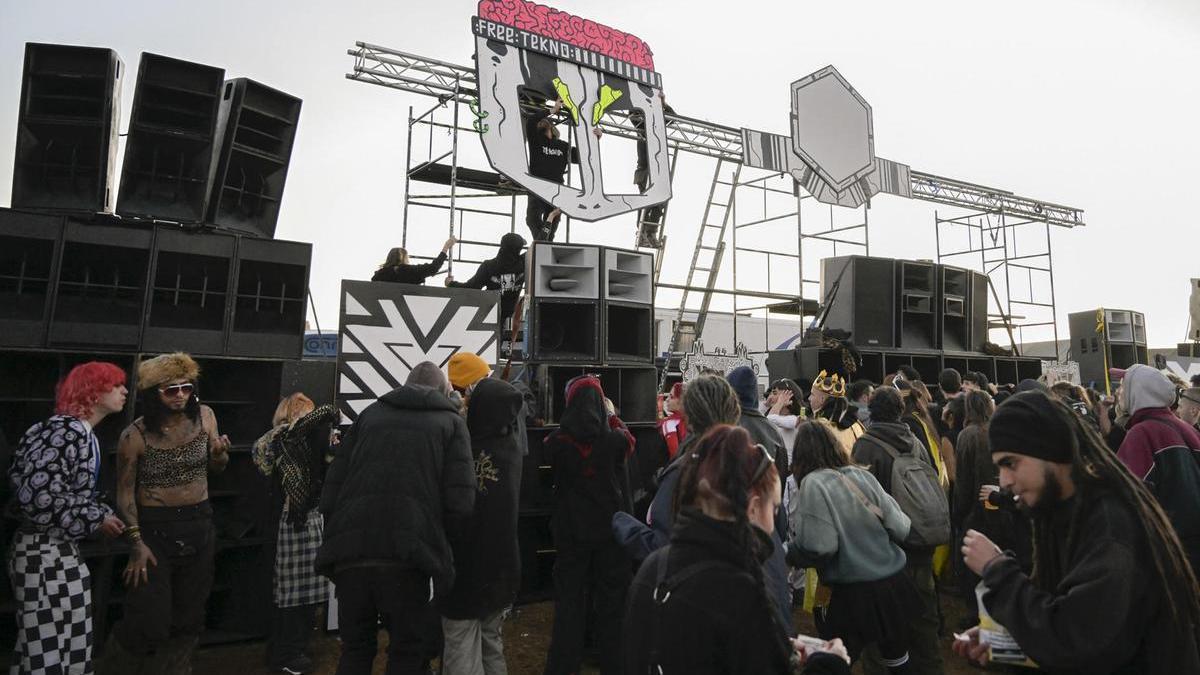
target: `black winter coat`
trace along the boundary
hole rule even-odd
[[[747,566],[749,562],[735,523],[713,519],[690,507],[678,513],[670,545],[654,552],[642,565],[631,587],[624,628],[625,673],[655,672],[650,666],[659,665],[665,675],[748,674],[788,674],[790,647],[784,630],[774,618],[774,608]],[[727,564],[706,568],[675,587],[666,602],[659,605],[651,598],[657,583],[659,560],[666,555],[666,578],[695,563],[717,560]],[[760,563],[772,546],[764,533],[760,533]],[[655,649],[658,663],[652,663]]]
[[[507,318],[513,315],[516,304],[523,290],[525,281],[526,257],[522,250],[526,242],[519,234],[509,233],[502,236],[497,255],[493,258],[482,262],[472,277],[464,282],[449,282],[449,287],[497,290],[501,291],[501,324]]]
[[[474,472],[467,425],[446,394],[428,387],[404,385],[393,390],[363,410],[339,447],[327,474],[320,505],[325,521],[324,540],[314,565],[319,573],[330,578],[339,566],[367,561],[390,561],[431,575],[439,591],[448,590],[453,585],[454,569],[446,529],[472,514],[475,496]]]
[[[443,616],[455,620],[482,619],[513,603],[519,590],[521,571],[517,532],[518,511],[523,460],[526,444],[521,417],[524,405],[523,395],[509,383],[499,379],[487,378],[478,383],[469,400],[467,423],[470,432],[476,484],[474,513],[461,530],[449,533],[455,558],[456,580],[452,591],[440,599],[438,606]]]
[[[1069,532],[1074,498],[1063,503],[1039,526],[1050,527],[1064,548],[1072,541],[1071,549],[1063,551],[1062,577],[1049,591],[1041,589],[1022,572],[1016,560],[1004,555],[985,566],[983,580],[989,590],[982,599],[989,613],[1011,633],[1024,652],[1047,673],[1200,674],[1200,659],[1194,634],[1180,639],[1149,555],[1144,529],[1133,511],[1113,495],[1094,494],[1080,508],[1076,532]]]
[[[552,522],[556,544],[561,547],[573,542],[588,545],[613,541],[611,525],[614,512],[632,512],[626,461],[632,449],[632,440],[622,422],[614,417],[610,420],[605,411],[601,394],[594,389],[582,389],[570,402],[562,417],[560,429],[548,436],[545,442],[546,455],[553,468],[555,497],[555,505]]]

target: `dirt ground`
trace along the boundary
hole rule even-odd
[[[504,627],[505,653],[510,675],[537,675],[542,672],[549,643],[553,613],[553,603],[546,602],[518,607]],[[194,663],[194,675],[226,675],[230,673],[241,675],[256,675],[272,672],[264,666],[264,646],[261,642],[206,648],[197,651]],[[941,598],[947,630],[942,640],[946,675],[959,675],[980,672],[950,651],[951,638],[949,632],[959,624],[963,613],[957,600],[944,593]],[[332,675],[336,669],[339,647],[336,636],[322,632],[315,636],[309,652],[318,667],[311,672],[315,675]],[[811,635],[817,634],[810,615],[797,610],[796,619],[799,632]],[[384,672],[383,656],[379,656],[376,661],[373,674],[380,675]],[[581,674],[592,675],[599,673],[594,664],[586,664]],[[386,642],[386,634],[380,633],[381,648]],[[855,668],[854,673],[861,673],[861,668]]]

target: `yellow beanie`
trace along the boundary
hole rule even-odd
[[[481,357],[473,353],[465,352],[460,352],[455,354],[450,358],[448,366],[449,379],[454,388],[464,390],[489,375],[490,367]]]

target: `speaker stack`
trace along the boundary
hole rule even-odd
[[[123,64],[114,51],[100,48],[28,43],[25,52],[11,208],[0,212],[0,345],[40,348],[98,348],[151,352],[182,350],[205,355],[297,359],[301,353],[311,249],[309,244],[273,240],[302,101],[244,77],[226,81],[224,69],[146,52],[140,58],[119,189],[113,190]]]
[[[572,378],[589,372],[599,376],[605,391],[627,423],[654,421],[657,374],[653,356],[653,257],[647,253],[590,245],[535,242],[529,254],[531,261],[527,290],[530,304],[528,334],[531,345],[526,359],[535,367],[537,387],[542,398],[542,410],[548,422],[556,423],[565,405],[565,384]]]
[[[1144,315],[1140,311],[1105,309],[1071,313],[1068,317],[1071,342],[1071,354],[1079,364],[1081,381],[1101,386],[1108,381],[1106,368],[1127,368],[1133,364],[1149,364]]]
[[[825,328],[847,330],[860,353],[862,364],[853,376],[879,382],[902,366],[914,367],[926,383],[935,383],[942,368],[983,372],[993,381],[1011,383],[1041,375],[1041,364],[1038,358],[994,356],[982,352],[989,336],[987,315],[989,292],[987,276],[979,272],[928,262],[857,256],[848,256],[823,259],[821,278],[822,296],[827,304]],[[804,347],[775,351],[768,355],[767,366],[772,378],[788,377],[806,383],[819,370],[846,372],[840,350]]]

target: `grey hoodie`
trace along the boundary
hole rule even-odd
[[[1174,384],[1158,370],[1143,364],[1136,364],[1127,369],[1122,380],[1121,401],[1123,409],[1131,416],[1143,408],[1168,408],[1175,403],[1176,389]]]

